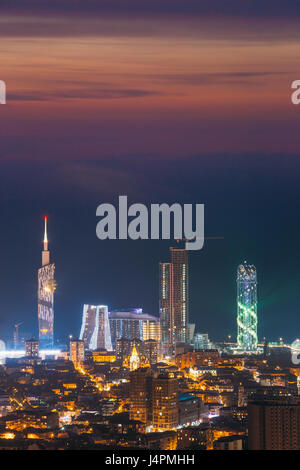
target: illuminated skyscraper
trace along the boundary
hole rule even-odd
[[[173,296],[173,265],[170,263],[160,263],[160,317],[161,331],[162,351],[165,356],[173,355],[175,346],[174,329],[174,319]]]
[[[160,317],[161,325],[162,345],[164,354],[174,354],[175,343],[181,342],[186,343],[188,340],[188,253],[186,249],[170,248],[171,256],[171,262],[165,263],[160,263]]]
[[[85,347],[87,349],[97,349],[97,344],[92,344],[92,340],[94,332],[96,328],[97,310],[96,306],[88,305],[84,305],[83,310],[82,322],[80,334],[79,338],[84,341]]]
[[[244,351],[255,352],[257,348],[257,278],[255,266],[244,263],[244,264],[239,265],[237,272],[237,325],[238,329],[237,338],[238,348]]]
[[[108,316],[108,307],[103,305],[94,306],[92,305],[84,305],[82,323],[80,335],[80,340],[83,340],[87,349],[95,350],[96,349],[105,349],[111,352],[112,348],[110,326]]]
[[[187,342],[188,338],[188,251],[184,249],[172,248],[170,248],[171,254],[171,262],[173,266],[173,299],[174,317],[175,339],[176,342]]]
[[[44,220],[45,227],[43,244],[44,248],[42,252],[42,266],[38,271],[38,311],[39,333],[39,341],[41,350],[53,347],[53,341],[54,311],[53,307],[54,301],[54,292],[56,288],[56,283],[54,279],[55,269],[55,264],[50,262],[50,253],[48,249],[47,224],[47,216]]]

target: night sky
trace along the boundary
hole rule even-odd
[[[96,238],[96,207],[103,202],[117,203],[118,195],[127,195],[130,203],[205,203],[205,236],[224,238],[206,241],[203,250],[190,252],[190,316],[200,332],[207,332],[212,340],[220,340],[230,334],[236,337],[236,268],[244,259],[258,268],[258,314],[259,336],[274,340],[281,336],[289,342],[300,336],[299,304],[300,288],[300,184],[300,106],[291,105],[291,82],[300,78],[300,5],[298,1],[236,1],[148,0],[48,1],[20,0],[0,6],[0,78],[7,84],[7,105],[0,107],[0,214],[1,218],[0,309],[0,338],[11,339],[15,322],[23,322],[19,333],[37,335],[37,270],[41,263],[43,216],[49,215],[49,236],[52,259],[56,262],[55,335],[59,339],[70,333],[78,336],[83,303],[107,304],[111,308],[142,307],[148,313],[158,315],[158,263],[169,259],[169,241],[101,241]]]

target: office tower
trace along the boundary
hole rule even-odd
[[[47,224],[47,217],[45,217],[44,222],[45,226],[44,231],[44,240],[43,242],[44,248],[42,252],[42,266],[38,271],[38,312],[39,334],[39,341],[41,349],[45,349],[53,347],[53,343],[54,339],[53,335],[54,319],[54,311],[53,307],[54,303],[54,292],[56,288],[56,283],[54,279],[55,269],[55,264],[50,262],[50,253],[48,249]]]
[[[300,450],[300,402],[296,399],[292,399],[286,398],[279,401],[255,401],[248,404],[248,446],[249,450]]]
[[[145,340],[156,335],[160,335],[160,328],[159,319],[153,316],[143,312],[141,308],[137,308],[129,310],[115,310],[109,313],[109,320],[111,332],[112,344],[113,348],[115,349],[118,340],[123,338],[131,340],[136,339]]]
[[[29,357],[38,357],[39,355],[39,343],[38,341],[34,339],[30,339],[30,340],[25,341],[25,355]]]
[[[170,247],[171,255],[171,262],[173,266],[173,300],[174,316],[175,338],[175,342],[187,342],[188,338],[188,333],[187,329],[188,321],[188,251],[184,249],[179,249]]]
[[[170,373],[162,373],[153,378],[152,387],[152,399],[153,421],[153,432],[157,432],[171,430],[176,430],[178,423],[178,383],[176,378]]]
[[[188,321],[189,317],[188,312],[188,250],[170,247],[171,263],[160,263],[160,315],[163,353],[167,355],[174,355],[175,344],[180,342],[184,343],[188,342]]]
[[[82,324],[80,334],[80,340],[83,340],[86,348],[91,350],[100,349],[112,350],[110,327],[108,316],[108,307],[103,305],[94,306],[85,304],[83,309],[83,313]]]
[[[70,343],[70,359],[73,363],[75,367],[76,368],[84,363],[84,341],[80,340],[71,340]]]
[[[130,399],[130,412],[129,410],[130,419],[133,420],[138,421],[144,424],[144,432],[146,432],[147,426],[151,425],[152,419],[151,387],[152,385],[152,373],[150,368],[140,368],[130,373],[129,397]]]
[[[238,329],[237,338],[238,348],[244,351],[255,352],[257,348],[257,278],[255,266],[244,263],[239,266],[237,272],[237,323]]]
[[[160,314],[161,334],[162,352],[164,356],[173,356],[175,349],[174,322],[173,293],[173,265],[170,263],[160,263]]]
[[[208,334],[206,334],[196,333],[194,336],[194,349],[197,350],[204,350],[211,349],[211,344],[208,337]]]

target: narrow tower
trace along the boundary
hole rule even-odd
[[[173,267],[172,263],[164,262],[166,263],[160,263],[160,316],[161,334],[162,352],[164,356],[173,356],[175,352],[175,340],[174,319],[173,296]]]
[[[175,352],[175,347],[176,343],[186,343],[188,340],[188,321],[189,317],[188,306],[188,290],[189,286],[188,277],[188,250],[170,247],[171,262],[164,263],[160,263],[160,317],[162,340],[162,351],[164,355],[173,355]]]
[[[39,334],[40,349],[48,349],[53,347],[53,335],[54,313],[53,307],[54,301],[54,292],[56,288],[56,283],[54,279],[55,268],[55,264],[50,262],[50,253],[48,249],[47,223],[48,219],[45,215],[44,220],[44,235],[42,257],[42,266],[38,271],[38,312]]]
[[[44,235],[43,246],[44,248],[42,252],[42,266],[44,266],[50,264],[50,253],[48,249],[48,244],[47,225],[47,221],[48,219],[46,215],[44,218]]]
[[[173,268],[173,306],[174,312],[175,342],[179,342],[186,343],[188,340],[188,323],[189,319],[188,302],[188,292],[189,288],[188,273],[188,251],[184,249],[170,247],[171,261]]]
[[[237,276],[237,323],[238,331],[237,338],[238,348],[244,351],[255,352],[257,348],[257,278],[255,266],[246,264],[246,262],[238,267]]]

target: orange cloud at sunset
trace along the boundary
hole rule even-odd
[[[0,132],[4,138],[15,133],[16,127],[28,136],[38,133],[47,137],[52,129],[57,138],[79,133],[87,137],[88,143],[101,139],[101,151],[106,153],[151,152],[167,155],[204,152],[281,151],[295,152],[294,129],[297,110],[290,104],[290,84],[297,76],[298,55],[300,38],[287,36],[287,26],[280,29],[275,41],[263,22],[246,22],[243,28],[235,28],[233,20],[225,22],[188,19],[184,20],[160,18],[137,21],[115,18],[95,20],[91,18],[69,20],[65,17],[36,18],[32,17],[17,18],[10,16],[1,21],[12,25],[1,47],[2,77],[7,84],[8,104],[4,111],[7,117]],[[260,133],[262,115],[266,121],[263,140]],[[118,140],[112,138],[118,128]],[[184,129],[185,139],[181,140],[180,135]]]

